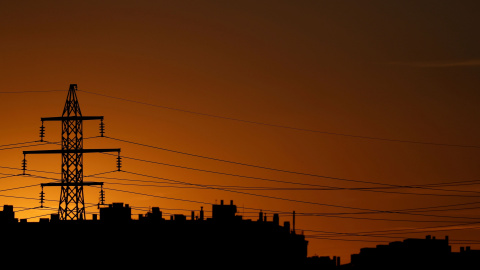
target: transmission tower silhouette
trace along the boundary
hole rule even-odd
[[[84,170],[83,165],[83,153],[117,152],[117,170],[121,170],[120,148],[110,149],[83,149],[83,120],[100,120],[100,136],[103,137],[104,133],[103,116],[82,116],[76,92],[78,87],[75,83],[70,85],[62,116],[41,118],[42,124],[40,131],[40,139],[43,140],[45,134],[44,121],[61,121],[62,125],[62,129],[61,150],[47,150],[23,151],[24,157],[22,166],[25,174],[26,166],[26,154],[55,154],[60,153],[62,156],[62,162],[61,183],[42,183],[41,202],[42,208],[44,199],[43,186],[61,186],[58,214],[60,220],[85,220],[84,186],[98,185],[102,187],[101,194],[101,203],[104,203],[103,182],[84,182],[83,179]]]

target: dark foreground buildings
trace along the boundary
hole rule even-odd
[[[4,211],[0,212],[1,242],[0,260],[6,265],[11,264],[21,269],[29,267],[65,268],[114,269],[185,269],[193,268],[220,269],[281,269],[285,267],[301,270],[307,256],[307,242],[304,236],[291,231],[289,221],[280,226],[278,215],[274,215],[273,220],[268,222],[262,214],[257,221],[246,220],[236,214],[237,210],[233,202],[226,204],[212,205],[212,218],[204,218],[203,208],[197,216],[174,215],[165,218],[159,208],[153,208],[146,215],[140,215],[138,219],[132,220],[130,207],[121,203],[116,203],[100,209],[100,219],[95,214],[91,220],[75,221],[59,221],[57,215],[52,215],[50,219],[42,219],[38,222],[30,222],[14,219],[13,206],[4,206]]]
[[[225,205],[222,200],[221,204],[212,205],[212,216],[206,219],[202,209],[188,217],[182,214],[165,217],[158,207],[154,207],[147,213],[133,220],[131,216],[131,207],[122,203],[116,203],[100,208],[100,217],[94,214],[92,220],[74,221],[60,221],[57,214],[34,223],[16,219],[12,206],[6,205],[0,213],[0,264],[3,268],[80,269],[321,269],[325,270],[342,269],[367,269],[371,270],[390,269],[480,269],[480,251],[463,248],[458,252],[452,252],[448,238],[440,239],[428,236],[422,239],[407,239],[385,245],[379,245],[374,248],[362,248],[358,254],[351,255],[351,263],[341,265],[338,257],[307,257],[307,242],[304,236],[291,229],[289,221],[280,226],[278,215],[274,215],[272,221],[267,221],[266,216],[260,212],[258,220],[246,220],[236,214],[237,209],[233,202]]]
[[[378,245],[374,248],[362,248],[359,254],[355,254],[351,255],[351,263],[344,268],[357,269],[415,269],[480,269],[480,250],[471,250],[470,247],[460,249],[460,252],[452,252],[449,243],[448,235],[443,239],[437,239],[429,235],[422,239],[406,239],[402,241],[393,242],[386,245]]]

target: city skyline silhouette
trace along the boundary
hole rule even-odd
[[[202,206],[199,211],[192,211],[190,218],[182,214],[176,214],[165,217],[159,207],[153,207],[146,214],[139,214],[137,219],[132,219],[132,209],[129,204],[117,203],[99,206],[100,215],[92,214],[92,219],[62,220],[62,210],[36,222],[15,218],[14,206],[4,205],[0,215],[0,229],[10,232],[2,237],[2,259],[12,261],[20,261],[28,257],[29,261],[21,263],[22,267],[34,267],[38,260],[56,254],[55,264],[50,267],[55,268],[61,265],[74,263],[76,267],[112,267],[116,268],[135,267],[150,267],[156,262],[161,261],[163,265],[181,267],[193,267],[201,265],[210,269],[219,269],[227,267],[256,269],[269,268],[320,269],[442,269],[446,268],[463,269],[471,269],[479,266],[480,250],[473,250],[470,246],[462,247],[458,252],[452,251],[448,235],[442,240],[428,234],[425,238],[410,238],[374,247],[364,247],[356,254],[351,254],[351,261],[342,264],[339,256],[307,256],[308,242],[303,234],[296,234],[294,217],[292,229],[290,221],[285,221],[281,226],[278,214],[274,214],[272,220],[268,220],[266,214],[260,211],[257,220],[245,219],[237,213],[237,207],[231,200],[229,205],[222,200],[219,204],[212,204],[211,217],[206,216]],[[104,253],[100,258],[93,256],[77,256],[87,250],[91,249],[100,244]],[[42,243],[42,248],[38,249],[36,243]]]
[[[422,1],[389,4],[383,1],[332,3],[321,1],[298,3],[279,1],[228,3],[169,3],[164,1],[134,4],[122,1],[99,3],[44,5],[31,1],[23,5],[8,2],[0,12],[2,74],[0,82],[1,117],[0,150],[0,205],[13,205],[17,218],[34,222],[58,212],[60,187],[44,187],[44,208],[40,207],[41,184],[61,180],[61,161],[58,155],[27,155],[26,175],[22,175],[23,151],[60,149],[61,127],[55,123],[44,123],[44,142],[40,142],[41,117],[61,116],[70,83],[78,85],[77,95],[84,116],[104,116],[104,138],[98,121],[85,122],[83,144],[86,149],[122,149],[122,171],[117,170],[117,153],[89,153],[84,156],[84,181],[103,183],[104,204],[122,202],[131,205],[133,219],[159,206],[166,216],[180,214],[187,216],[203,207],[209,217],[210,206],[233,200],[242,218],[256,220],[261,210],[270,221],[276,213],[281,221],[293,221],[294,210],[297,233],[305,235],[308,245],[308,256],[338,256],[346,263],[363,248],[432,235],[442,239],[448,236],[453,253],[468,246],[473,250],[480,249],[478,184],[480,143],[478,77],[478,36],[474,34],[480,23],[474,11],[480,8],[478,2]],[[84,186],[86,219],[99,212],[101,186]]]

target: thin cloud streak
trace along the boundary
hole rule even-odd
[[[445,62],[437,61],[433,61],[427,62],[429,61],[421,62],[392,62],[389,64],[393,65],[408,66],[424,68],[439,68],[460,67],[475,67],[480,66],[480,59],[470,59],[472,60],[458,61],[452,61],[448,62],[444,61]]]

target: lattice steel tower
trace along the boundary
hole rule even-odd
[[[24,172],[26,168],[25,154],[44,154],[61,153],[62,157],[62,170],[60,183],[45,183],[41,184],[42,188],[41,198],[43,204],[43,186],[60,186],[61,188],[58,213],[61,220],[85,220],[84,186],[91,185],[99,185],[103,186],[103,182],[83,182],[83,153],[104,152],[118,152],[117,165],[117,169],[120,170],[120,149],[83,149],[83,120],[100,120],[100,133],[102,137],[104,133],[103,116],[82,116],[78,100],[76,95],[77,85],[71,83],[68,93],[62,116],[60,117],[53,117],[41,118],[42,124],[40,131],[40,137],[43,142],[44,130],[43,121],[61,121],[62,125],[62,129],[61,150],[51,150],[23,151],[24,157],[23,166]]]

